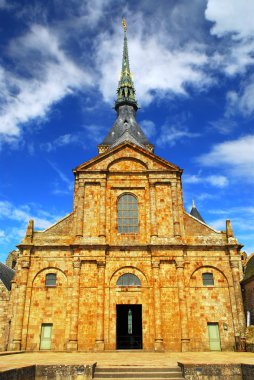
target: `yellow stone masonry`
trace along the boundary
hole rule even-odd
[[[199,351],[210,350],[208,323],[218,324],[220,345],[222,350],[234,350],[236,341],[245,328],[245,321],[240,286],[241,266],[240,245],[231,233],[216,231],[187,213],[183,207],[181,177],[182,169],[133,144],[126,142],[75,168],[74,211],[43,232],[34,231],[31,222],[25,237],[19,246],[20,253],[14,283],[12,287],[12,317],[9,350],[40,351],[43,324],[50,326],[48,349],[55,351],[89,351],[115,350],[117,346],[118,323],[125,323],[124,318],[119,322],[117,311],[121,305],[142,305],[142,310],[140,331],[143,351]],[[119,197],[125,193],[134,195],[138,204],[138,233],[118,233],[117,205]],[[124,273],[138,276],[141,286],[118,286],[117,281]],[[46,274],[56,274],[56,286],[45,286]],[[203,273],[213,274],[214,285],[203,285]],[[133,328],[137,322],[132,320]]]

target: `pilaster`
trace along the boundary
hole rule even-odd
[[[245,320],[244,308],[243,304],[241,288],[240,283],[239,263],[238,261],[234,261],[231,259],[230,263],[232,271],[232,276],[235,294],[236,307],[240,331],[239,332],[240,334],[244,334],[245,332],[246,325]]]
[[[100,260],[97,264],[98,273],[97,282],[97,313],[96,324],[97,322],[96,329],[96,335],[95,350],[98,351],[103,351],[104,349],[104,312],[105,284],[105,262],[101,261]]]
[[[79,180],[78,195],[77,211],[76,220],[76,236],[78,237],[82,237],[83,235],[83,229],[84,211],[84,201],[85,189],[83,181]]]
[[[153,262],[152,265],[153,276],[154,282],[154,305],[155,315],[155,338],[154,345],[155,351],[164,351],[164,347],[162,335],[161,322],[161,301],[160,286],[160,282],[159,273],[160,263],[158,262]]]
[[[173,182],[171,185],[172,202],[173,216],[173,222],[174,236],[176,237],[180,237],[181,235],[180,226],[179,213],[178,196],[177,187],[177,183]]]
[[[188,330],[188,313],[186,301],[185,287],[184,280],[184,266],[185,264],[183,260],[177,260],[176,263],[177,279],[178,287],[179,307],[180,311],[181,331],[181,342],[182,352],[190,351],[189,350],[189,344],[190,342]]]
[[[151,182],[149,183],[150,189],[150,212],[151,218],[150,216],[151,224],[151,237],[157,237],[158,235],[157,227],[156,222],[156,193],[155,184]]]
[[[104,180],[105,181],[101,181],[100,186],[100,217],[99,232],[99,236],[104,237],[106,236],[106,181]]]
[[[73,267],[72,288],[72,296],[71,301],[72,305],[71,309],[70,330],[69,340],[67,344],[67,351],[77,351],[78,349],[78,329],[79,307],[79,300],[80,296],[79,292],[80,274],[81,263],[78,258],[74,258],[73,263]]]

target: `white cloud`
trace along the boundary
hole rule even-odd
[[[254,75],[253,75],[249,77],[247,83],[243,83],[241,90],[239,92],[233,91],[229,91],[227,94],[227,111],[226,111],[228,115],[234,115],[238,112],[242,113],[245,116],[250,116],[253,114],[254,110]]]
[[[32,205],[22,205],[17,207],[10,202],[6,201],[0,201],[0,218],[4,218],[6,220],[10,220],[18,222],[23,226],[31,219],[34,219],[35,228],[44,229],[51,225],[58,217],[52,215],[48,212],[43,211],[37,207],[33,210]],[[44,217],[47,216],[47,218]]]
[[[80,143],[80,139],[78,135],[70,134],[66,134],[60,136],[53,141],[40,144],[40,148],[45,151],[50,152],[57,149],[57,148],[66,146],[72,144]]]
[[[197,184],[202,183],[202,184],[206,183],[215,187],[222,188],[227,187],[229,183],[228,178],[222,175],[211,175],[207,176],[195,175],[184,175],[183,180],[184,183],[193,184]]]
[[[140,122],[140,126],[141,128],[144,132],[147,138],[149,138],[155,135],[156,133],[156,127],[154,122],[150,120],[143,120]]]
[[[221,37],[232,32],[237,38],[241,38],[253,35],[254,33],[254,25],[253,20],[254,8],[254,4],[253,0],[208,0],[207,7],[205,13],[206,18],[211,21],[215,23],[211,29],[211,33]]]
[[[221,167],[225,169],[229,170],[230,174],[238,178],[241,177],[245,178],[246,181],[254,181],[254,135],[247,135],[236,140],[228,141],[214,145],[211,152],[200,156],[197,160],[200,165],[211,167]]]
[[[108,132],[108,130],[107,126],[100,125],[96,124],[86,124],[88,125],[83,125],[85,132],[83,135],[83,141],[87,141],[87,137],[97,143],[101,143],[105,136]],[[85,147],[85,142],[84,145]]]
[[[221,70],[227,75],[234,76],[239,73],[244,74],[249,66],[254,64],[254,58],[253,54],[254,50],[254,25],[253,21],[254,7],[254,2],[251,0],[224,0],[208,0],[207,7],[205,13],[206,19],[214,23],[210,31],[212,35],[219,37],[220,39],[217,43],[217,50],[210,59],[211,67]]]
[[[153,99],[171,93],[183,95],[187,96],[186,85],[192,85],[200,89],[206,87],[212,81],[203,70],[208,61],[205,52],[205,46],[193,43],[183,46],[176,46],[175,41],[166,34],[164,29],[159,24],[155,34],[145,34],[146,26],[146,21],[142,20],[139,14],[133,15],[131,31],[128,35],[128,40],[130,60],[130,66],[134,76],[134,81],[137,93],[137,100],[142,99],[142,104],[149,104]],[[117,80],[120,73],[121,65],[121,51],[118,46],[122,46],[122,36],[117,27],[113,34],[105,33],[98,38],[97,45],[97,55],[96,60],[100,74],[99,86],[105,100],[112,103],[114,94],[112,88],[117,88]]]
[[[7,0],[0,0],[0,9],[9,9],[11,7],[10,4],[8,4]]]
[[[170,126],[166,124],[165,124],[161,127],[160,132],[160,134],[156,141],[157,146],[158,145],[167,145],[167,144],[172,147],[173,146],[178,142],[182,141],[188,138],[195,138],[200,137],[199,133],[190,132],[187,127],[178,125],[176,126]]]
[[[58,175],[58,176],[60,180],[60,184],[58,180],[55,181],[54,184],[53,194],[57,195],[61,194],[63,195],[67,194],[71,194],[73,192],[73,188],[74,184],[73,180],[70,180],[68,176],[62,171],[60,170],[56,164],[50,161],[47,162],[50,164],[50,165]]]
[[[37,118],[42,119],[47,116],[53,104],[59,101],[67,95],[75,91],[91,84],[91,77],[89,73],[82,70],[67,56],[61,48],[56,35],[51,31],[45,27],[38,25],[33,25],[27,34],[15,40],[13,40],[9,47],[9,55],[12,60],[19,63],[14,74],[3,67],[0,68],[0,89],[1,93],[0,134],[10,137],[19,136],[22,125]],[[23,72],[22,76],[16,73],[19,72]]]

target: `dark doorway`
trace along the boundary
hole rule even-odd
[[[116,334],[117,340],[116,349],[142,349],[142,305],[116,305],[117,318],[116,329]]]

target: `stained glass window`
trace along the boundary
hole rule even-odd
[[[134,195],[130,194],[124,194],[119,198],[118,203],[118,232],[121,233],[137,233],[138,231],[138,203],[137,199]]]

